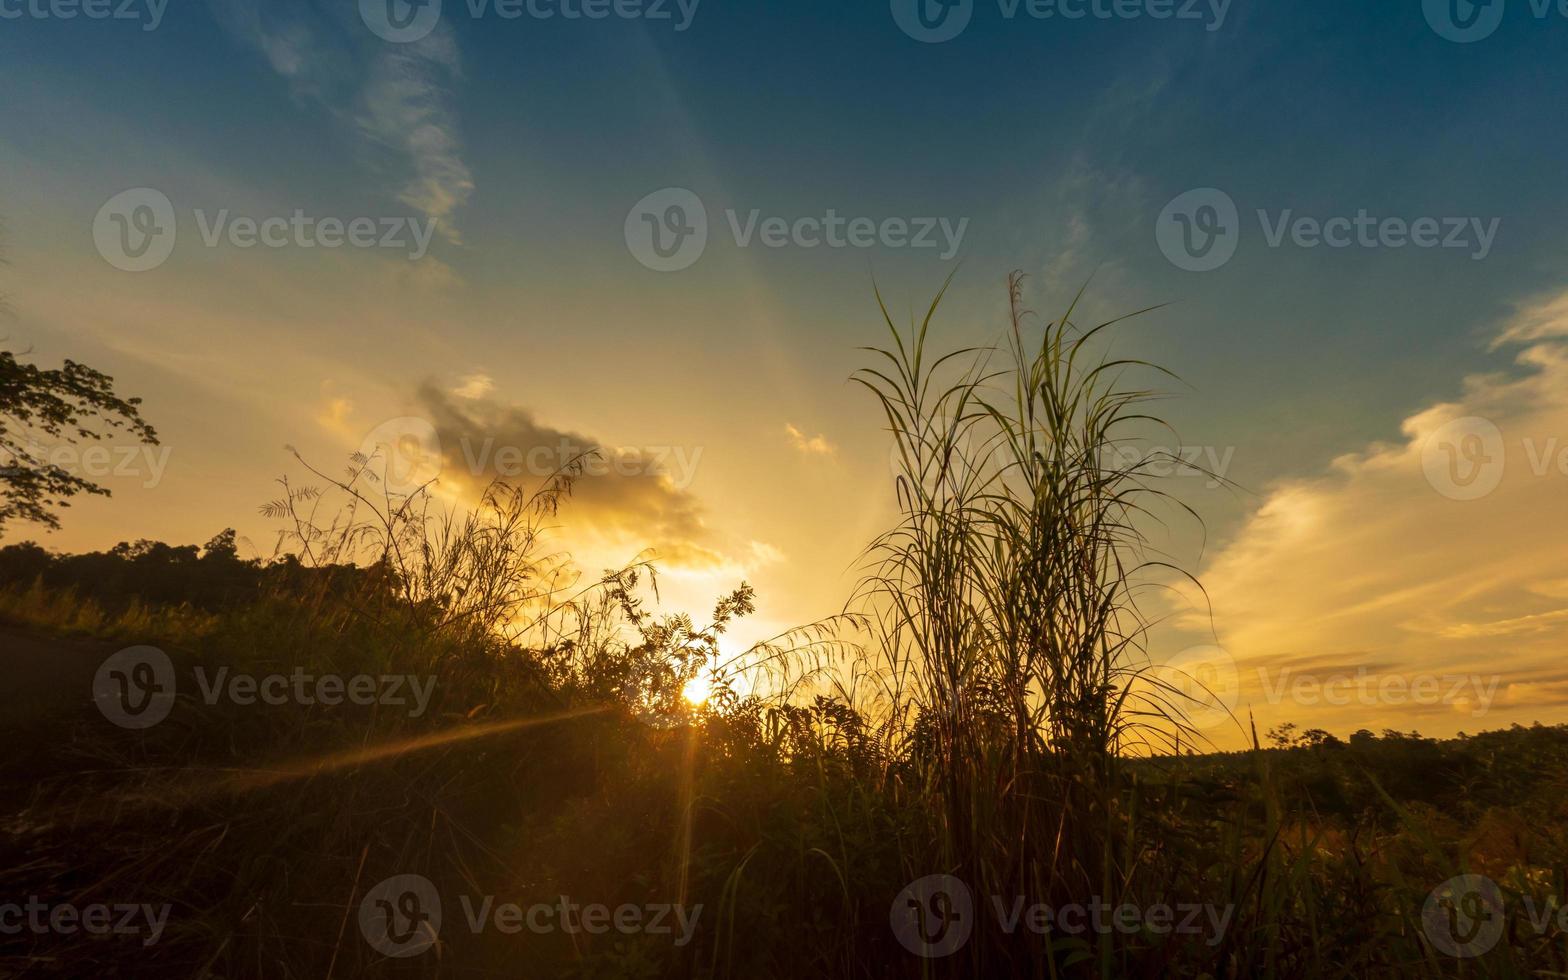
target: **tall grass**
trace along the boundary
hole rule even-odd
[[[874,542],[860,599],[879,611],[878,675],[887,679],[884,701],[919,743],[923,792],[941,803],[940,848],[945,868],[987,895],[1038,895],[1044,901],[1112,894],[1127,872],[1113,854],[1118,755],[1181,730],[1181,714],[1160,685],[1135,684],[1147,667],[1142,644],[1148,628],[1136,598],[1155,566],[1144,532],[1154,502],[1166,498],[1152,476],[1161,455],[1132,449],[1158,420],[1145,409],[1158,391],[1128,383],[1128,376],[1164,373],[1145,362],[1107,356],[1105,334],[1118,320],[1081,329],[1074,321],[1076,305],[1036,330],[1022,297],[1023,276],[1008,278],[1010,320],[1003,342],[994,348],[934,352],[930,330],[946,289],[938,293],[920,322],[902,330],[880,305],[892,344],[870,350],[877,362],[855,376],[879,403],[896,447],[895,487],[902,522]],[[974,967],[1011,954],[971,946]]]
[[[1510,945],[1470,962],[1442,958],[1423,940],[1422,909],[1431,886],[1466,869],[1462,851],[1434,845],[1424,826],[1383,793],[1389,810],[1361,817],[1347,842],[1298,786],[1282,789],[1267,756],[1255,748],[1246,786],[1229,789],[1189,782],[1177,752],[1204,739],[1185,720],[1202,690],[1151,669],[1144,645],[1152,625],[1138,601],[1145,591],[1184,573],[1155,550],[1147,534],[1171,514],[1198,516],[1159,485],[1173,457],[1145,447],[1170,427],[1149,407],[1163,392],[1137,380],[1173,377],[1155,364],[1110,355],[1109,331],[1125,317],[1081,328],[1074,322],[1077,300],[1058,319],[1038,325],[1023,304],[1021,275],[1008,278],[1009,320],[1002,342],[992,347],[938,351],[931,335],[945,287],[918,321],[902,328],[880,307],[890,341],[855,379],[875,396],[895,445],[894,483],[901,521],[867,549],[868,572],[856,597],[876,627],[869,677],[876,679],[895,794],[920,806],[929,838],[900,841],[900,860],[909,879],[945,872],[962,880],[980,903],[1019,896],[1048,903],[1201,903],[1233,917],[1213,942],[1185,938],[1035,935],[999,929],[987,910],[975,911],[975,935],[953,958],[922,963],[922,972],[963,976],[1328,976],[1521,975]],[[1396,852],[1411,840],[1429,842],[1424,854]],[[1392,812],[1404,827],[1397,835],[1382,829]]]

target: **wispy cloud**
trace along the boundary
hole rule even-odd
[[[272,0],[264,5],[235,0],[210,0],[216,17],[235,38],[259,51],[299,101],[316,105],[361,133],[370,146],[390,154],[376,162],[392,176],[397,199],[436,221],[438,230],[449,242],[461,242],[454,216],[475,189],[470,171],[465,162],[450,90],[461,75],[461,60],[454,33],[444,24],[416,43],[393,45],[374,37],[359,20],[353,4],[330,4],[301,0]]]
[[[1124,302],[1137,292],[1119,256],[1118,242],[1128,229],[1140,226],[1149,206],[1149,190],[1141,176],[1112,162],[1097,162],[1079,152],[1041,189],[1032,204],[1043,216],[1037,227],[1017,242],[1018,249],[1036,255],[1040,294],[1057,299],[1072,299],[1092,278],[1096,287],[1084,298],[1091,307],[1080,307],[1080,316],[1095,317],[1103,297],[1118,296]]]
[[[794,449],[806,455],[831,455],[836,452],[836,448],[822,433],[809,437],[795,425],[786,422],[785,432]]]
[[[467,201],[474,188],[470,172],[463,160],[448,88],[460,72],[458,50],[451,30],[440,30],[413,44],[396,46],[382,45],[372,64],[363,94],[359,125],[371,140],[406,155],[412,165],[413,175],[399,195],[400,200],[437,220],[437,228],[454,244],[461,241],[453,215]]]
[[[1546,339],[1568,337],[1568,291],[1558,295],[1546,297],[1524,307],[1499,335],[1492,345],[1492,349]]]

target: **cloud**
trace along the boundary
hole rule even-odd
[[[328,396],[325,404],[320,411],[316,420],[321,426],[329,431],[340,433],[348,431],[348,421],[353,413],[354,405],[351,399],[341,396]]]
[[[780,549],[768,543],[754,540],[749,543],[748,550],[751,560],[750,564],[754,566],[762,566],[775,564],[784,561],[786,556]]]
[[[458,387],[452,390],[452,394],[460,398],[474,400],[483,398],[493,390],[494,384],[491,377],[481,372],[477,372],[461,379]]]
[[[1524,308],[1500,334],[1492,346],[1494,350],[1507,345],[1525,343],[1551,338],[1568,337],[1568,291],[1556,296],[1544,298]]]
[[[472,493],[499,478],[511,483],[538,485],[568,461],[598,449],[599,456],[585,463],[586,471],[574,484],[564,520],[574,534],[591,536],[601,543],[655,549],[660,565],[709,570],[729,563],[726,543],[705,521],[704,509],[689,488],[702,453],[691,447],[610,448],[586,435],[545,425],[525,408],[503,404],[483,393],[461,398],[433,384],[425,384],[417,394],[422,411],[435,427],[444,460],[442,484],[465,484]]]
[[[1488,622],[1458,623],[1441,629],[1441,636],[1453,638],[1497,637],[1533,633],[1559,633],[1568,621],[1568,609],[1558,609]]]
[[[214,15],[231,35],[260,52],[274,71],[288,82],[292,95],[301,102],[314,103],[362,135],[375,148],[391,151],[397,199],[436,221],[438,231],[453,244],[461,241],[454,218],[475,189],[464,157],[450,90],[462,72],[455,34],[443,23],[419,42],[392,45],[375,37],[361,22],[353,3],[324,4],[305,0],[274,0],[260,5],[234,0],[211,0]]]
[[[1503,703],[1508,707],[1519,709],[1545,710],[1560,709],[1568,705],[1568,680],[1544,681],[1533,681],[1523,680],[1509,685],[1503,697]]]
[[[1082,320],[1101,319],[1120,314],[1125,310],[1102,311],[1103,297],[1129,297],[1137,294],[1118,255],[1117,240],[1127,228],[1140,227],[1146,219],[1150,193],[1142,177],[1113,161],[1095,162],[1083,153],[1074,154],[1048,184],[1043,186],[1036,207],[1050,217],[1016,245],[1038,255],[1038,292],[1052,302],[1071,300],[1092,280],[1095,288],[1078,299],[1089,304],[1077,307]]]
[[[1519,348],[1513,370],[1467,376],[1458,398],[1423,408],[1402,421],[1400,438],[1340,456],[1321,474],[1278,482],[1200,574],[1210,605],[1195,595],[1177,621],[1195,633],[1206,632],[1211,607],[1220,642],[1239,663],[1242,685],[1240,708],[1255,707],[1260,725],[1290,720],[1332,728],[1397,726],[1407,714],[1429,715],[1440,730],[1479,727],[1469,711],[1416,710],[1384,704],[1310,708],[1290,701],[1268,704],[1254,681],[1259,673],[1301,669],[1313,663],[1394,675],[1448,674],[1499,677],[1502,687],[1483,728],[1536,719],[1530,712],[1568,704],[1568,683],[1556,678],[1568,640],[1564,555],[1568,555],[1568,524],[1559,519],[1568,493],[1568,341],[1567,293],[1527,305],[1499,334],[1498,345]]]
[[[365,135],[377,143],[404,154],[412,165],[413,175],[398,196],[402,202],[436,220],[438,229],[451,243],[462,241],[452,215],[467,201],[475,186],[463,160],[447,88],[460,72],[456,42],[449,30],[442,30],[410,45],[382,46],[371,65],[361,101],[358,123]]]
[[[792,446],[798,451],[807,455],[833,455],[836,451],[836,447],[821,434],[809,438],[799,429],[795,425],[787,423],[784,428]]]

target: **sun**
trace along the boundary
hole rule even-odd
[[[683,688],[682,693],[683,698],[692,706],[701,706],[706,703],[712,692],[712,678],[702,673],[688,681]]]

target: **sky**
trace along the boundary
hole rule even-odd
[[[0,0],[0,243],[7,340],[44,364],[69,356],[111,373],[163,437],[155,454],[95,462],[114,497],[74,505],[59,533],[13,525],[0,538],[77,551],[142,537],[198,544],[231,525],[263,556],[278,528],[257,511],[299,469],[289,448],[327,469],[388,432],[439,445],[443,485],[456,495],[544,447],[603,445],[614,466],[582,484],[562,520],[580,563],[593,570],[656,549],[667,605],[699,613],[744,578],[758,587],[759,612],[727,641],[737,645],[837,612],[854,587],[856,555],[892,517],[888,442],[874,402],[848,379],[885,335],[873,290],[903,319],[954,277],[935,327],[945,346],[994,343],[1005,324],[1007,272],[1025,272],[1031,308],[1053,316],[1084,290],[1080,321],[1158,307],[1118,327],[1115,351],[1161,363],[1183,379],[1161,408],[1188,452],[1236,486],[1178,473],[1172,481],[1204,522],[1167,542],[1208,591],[1162,594],[1151,657],[1208,679],[1239,714],[1345,732],[1389,727],[1437,735],[1568,718],[1568,524],[1568,384],[1564,153],[1567,17],[1526,0],[1263,3],[1256,0],[994,0],[766,3],[761,0],[366,0],[362,3]],[[1208,732],[1227,745],[1242,734],[1217,717]]]

